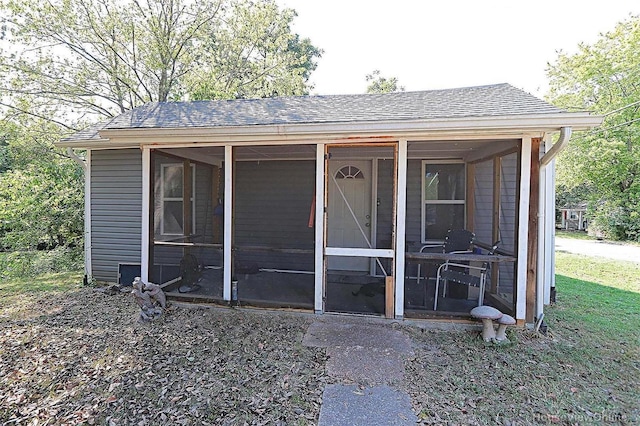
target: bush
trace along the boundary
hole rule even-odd
[[[83,253],[82,248],[73,248],[61,246],[48,251],[17,251],[0,253],[0,278],[15,278],[34,277],[42,274],[56,272],[67,272],[78,271],[83,268]]]
[[[591,219],[590,227],[598,231],[607,238],[615,240],[640,241],[640,208],[637,206],[631,206],[613,201],[600,202],[595,208],[590,209],[588,213]]]

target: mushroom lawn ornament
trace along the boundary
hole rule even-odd
[[[498,329],[495,338],[496,342],[503,342],[508,340],[506,334],[506,329],[508,325],[516,325],[516,320],[509,315],[505,314],[498,319]]]
[[[475,318],[482,320],[483,324],[482,338],[486,342],[492,341],[496,339],[496,335],[495,331],[493,327],[493,321],[502,317],[504,315],[499,310],[492,307],[483,305],[484,306],[479,306],[471,310],[470,315]]]

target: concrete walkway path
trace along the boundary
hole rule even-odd
[[[601,257],[613,259],[640,263],[640,246],[621,243],[614,243],[597,240],[588,240],[557,237],[555,239],[555,247],[556,251],[561,251],[595,257]]]
[[[366,425],[414,425],[418,421],[412,410],[410,399],[406,393],[393,387],[403,380],[405,359],[413,353],[410,339],[387,323],[376,319],[345,317],[327,315],[317,318],[309,328],[302,342],[308,346],[326,348],[328,357],[327,374],[337,382],[325,386],[319,420],[319,426]]]

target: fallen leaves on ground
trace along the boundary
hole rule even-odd
[[[0,310],[0,423],[31,424],[106,424],[110,425],[199,424],[309,424],[317,421],[325,378],[325,355],[323,350],[304,346],[300,343],[311,319],[299,315],[240,311],[224,309],[170,308],[161,319],[148,323],[138,323],[136,308],[128,294],[106,295],[85,287],[78,291],[30,301],[19,313]]]

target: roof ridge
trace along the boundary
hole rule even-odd
[[[506,83],[501,83],[450,88],[432,89],[404,91],[399,91],[384,93],[368,93],[324,94],[316,94],[279,96],[259,98],[218,99],[202,100],[170,101],[163,102],[157,101],[151,101],[133,109],[153,104],[195,104],[218,103],[253,102],[261,102],[272,100],[285,100],[333,98],[346,98],[367,97],[390,96],[399,96],[410,94],[418,94],[442,92],[449,92],[476,89],[485,89],[495,87],[509,87],[529,93],[510,84]]]

